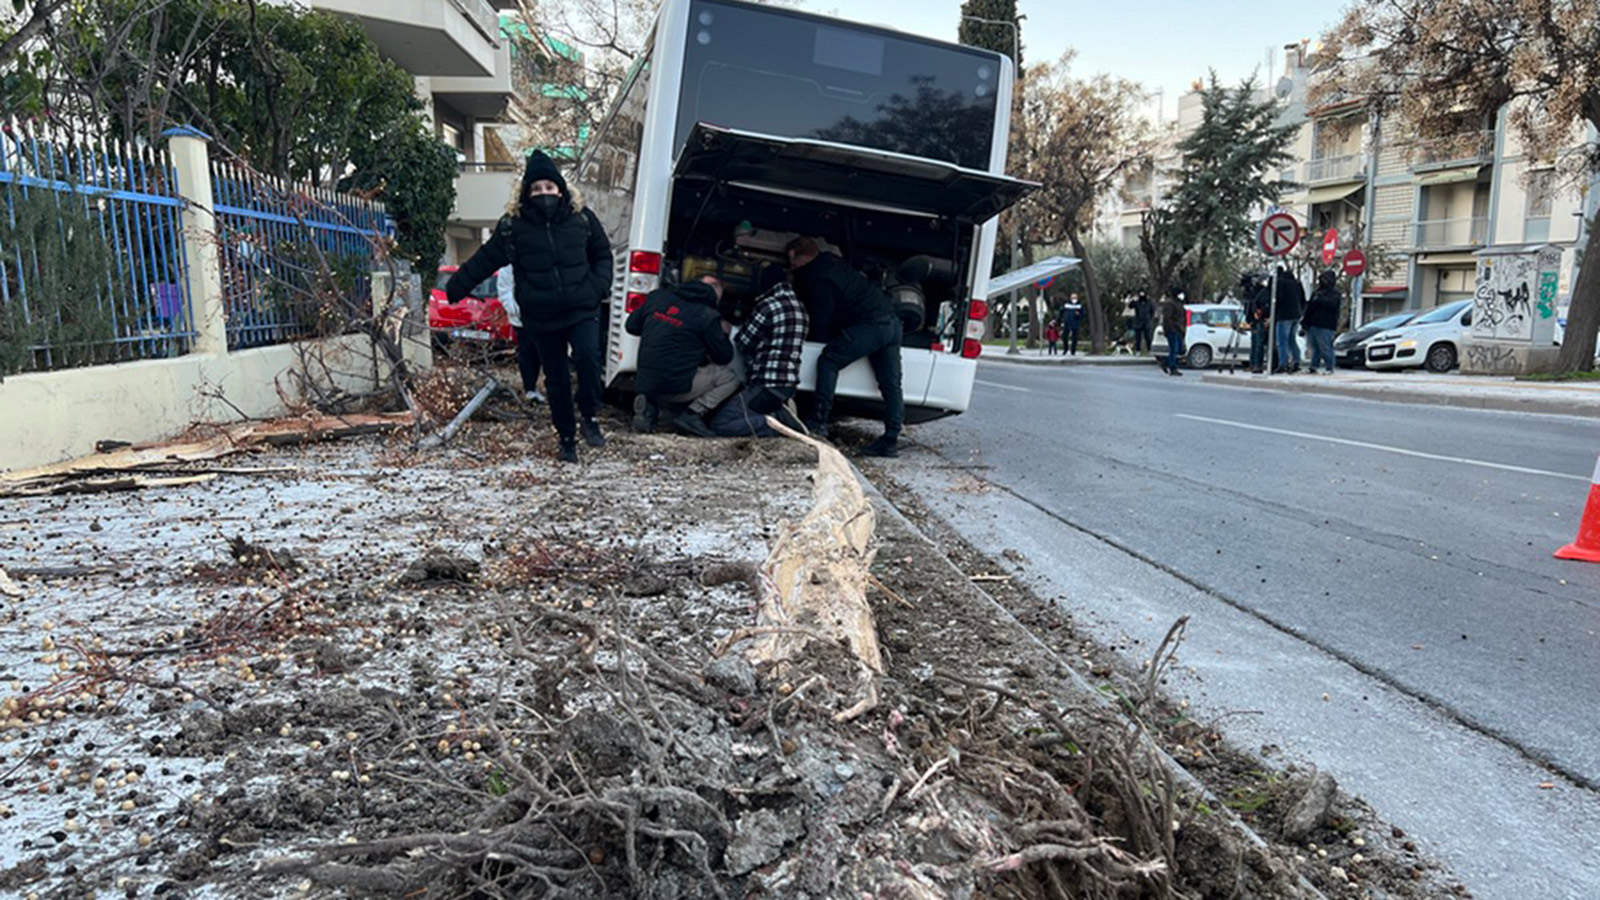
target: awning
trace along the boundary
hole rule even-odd
[[[1418,265],[1433,265],[1437,266],[1450,265],[1463,265],[1476,266],[1477,258],[1474,253],[1465,252],[1463,253],[1442,253],[1422,254],[1417,258]]]
[[[1481,164],[1467,167],[1430,173],[1422,176],[1418,180],[1418,186],[1425,187],[1447,184],[1477,181],[1484,167]]]
[[[1369,290],[1363,290],[1362,297],[1370,299],[1392,301],[1404,301],[1409,291],[1404,287],[1397,288],[1380,288]]]
[[[1304,202],[1311,204],[1327,203],[1341,200],[1365,188],[1365,183],[1358,181],[1349,183],[1320,187],[1310,190]]]
[[[936,216],[976,224],[989,220],[1040,186],[1034,183],[901,154],[824,141],[778,137],[700,123],[695,126],[675,166],[675,177],[703,180],[791,197],[906,214]]]
[[[986,297],[989,298],[1012,291],[1029,284],[1038,282],[1074,268],[1082,261],[1078,258],[1066,257],[1052,257],[1019,269],[1013,270],[990,281]]]

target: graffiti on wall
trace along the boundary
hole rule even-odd
[[[1513,374],[1522,372],[1521,363],[1516,348],[1505,344],[1487,344],[1469,343],[1465,345],[1466,356],[1464,370],[1475,373],[1492,374]]]
[[[1537,283],[1538,269],[1535,258],[1529,255],[1500,257],[1493,260],[1484,260],[1480,266],[1474,300],[1472,334],[1473,338],[1531,342],[1533,331],[1533,286]]]

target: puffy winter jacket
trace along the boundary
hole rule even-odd
[[[793,278],[794,289],[810,314],[810,339],[818,341],[828,341],[850,325],[887,320],[893,318],[893,309],[888,296],[833,253],[823,252],[810,262],[795,270]]]
[[[635,387],[639,393],[649,396],[673,396],[690,392],[696,369],[707,362],[725,365],[733,360],[733,348],[717,310],[717,295],[710,285],[699,281],[653,291],[641,306],[628,316],[625,326],[629,333],[640,337]]]
[[[1274,317],[1276,322],[1297,321],[1302,317],[1305,305],[1305,292],[1300,280],[1285,270],[1280,269],[1275,276],[1277,280],[1276,293],[1276,305],[1274,311]],[[1272,289],[1270,282],[1268,288]]]
[[[454,303],[466,296],[472,287],[506,264],[513,268],[516,301],[524,328],[534,332],[561,330],[598,315],[601,304],[611,296],[613,262],[609,240],[599,219],[585,207],[581,194],[574,191],[548,216],[532,203],[519,204],[501,218],[489,240],[453,275],[445,287],[448,301]]]
[[[1342,296],[1336,287],[1319,287],[1310,299],[1301,322],[1307,328],[1318,328],[1333,329],[1337,328],[1342,300]]]

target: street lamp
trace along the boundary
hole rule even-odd
[[[1016,21],[994,19],[963,14],[959,17],[964,21],[972,21],[982,24],[1009,27],[1012,31],[1014,76],[1017,81],[1021,79],[1020,58],[1020,28],[1018,23],[1026,16],[1019,16]],[[1020,355],[1020,350],[1017,344],[1017,305],[1023,289],[1021,284],[1014,290],[1008,308],[1010,343],[1007,355]],[[1013,265],[1016,266],[1021,260],[1020,226],[1013,214],[1012,228],[1013,246]]]

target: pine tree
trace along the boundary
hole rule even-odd
[[[1013,58],[1020,76],[1022,62],[1020,58],[1020,24],[1016,0],[964,0],[961,9],[961,17],[958,33],[959,42],[966,45],[988,49]],[[1015,23],[1013,27],[995,22]],[[990,22],[979,22],[972,19],[984,19]]]

